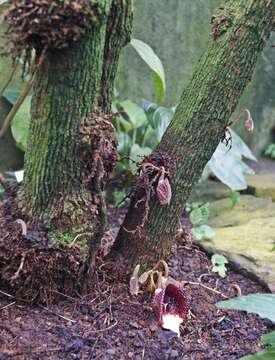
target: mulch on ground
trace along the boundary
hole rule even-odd
[[[127,279],[115,270],[115,264],[102,261],[98,269],[98,279],[96,288],[84,296],[79,294],[65,295],[60,294],[61,300],[57,304],[47,305],[30,305],[20,302],[8,295],[0,294],[0,360],[15,359],[82,359],[133,359],[137,360],[148,359],[215,359],[232,360],[260,349],[260,336],[272,328],[270,322],[253,315],[235,311],[222,311],[215,308],[215,303],[223,299],[221,294],[235,296],[233,284],[238,284],[244,294],[266,291],[262,286],[230,269],[225,279],[221,279],[210,271],[211,263],[206,254],[196,247],[181,240],[174,246],[173,253],[169,259],[170,275],[177,280],[185,281],[186,295],[188,299],[192,315],[182,328],[180,339],[174,333],[161,329],[158,325],[152,308],[151,295],[143,292],[137,296],[131,296]],[[198,283],[200,280],[205,287],[190,282]],[[206,287],[216,289],[217,293],[210,290]]]

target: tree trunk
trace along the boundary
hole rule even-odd
[[[95,250],[98,241],[104,231],[105,221],[104,201],[102,195],[103,186],[111,171],[116,159],[116,144],[114,138],[114,129],[111,124],[110,107],[114,78],[118,64],[119,54],[122,48],[130,39],[132,14],[132,0],[91,0],[92,5],[99,5],[101,15],[96,24],[90,27],[80,41],[61,51],[47,51],[38,69],[35,79],[32,103],[30,133],[25,159],[24,183],[19,196],[19,204],[25,219],[35,229],[46,229],[51,240],[58,242],[72,241],[77,234],[86,232],[91,243],[91,249]],[[116,54],[111,59],[110,51]]]
[[[149,203],[149,210],[147,215],[145,196],[146,191],[139,176],[131,200],[130,207],[115,243],[114,250],[119,252],[130,261],[130,265],[137,263],[145,265],[167,256],[177,231],[181,229],[181,218],[184,207],[192,189],[199,179],[205,166],[211,157],[224,133],[225,129],[242,93],[252,76],[258,56],[262,50],[270,34],[272,27],[272,13],[274,14],[275,6],[273,1],[265,0],[229,0],[224,7],[220,8],[212,18],[211,40],[208,49],[199,62],[192,79],[183,94],[173,119],[156,151],[145,161],[159,167],[163,166],[169,173],[172,190],[172,199],[170,205],[161,205],[155,195],[151,196]],[[149,178],[155,175],[154,171],[146,169]]]

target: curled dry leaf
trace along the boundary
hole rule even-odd
[[[163,288],[156,288],[153,302],[153,306],[156,314],[158,318],[159,324],[165,329],[171,330],[179,335],[180,333],[179,329],[182,322],[187,319],[189,309],[186,298],[185,293],[180,283],[172,279],[168,279],[163,285]]]
[[[165,205],[169,204],[171,200],[172,194],[171,186],[168,178],[167,177],[163,179],[161,178],[159,179],[158,184],[156,190],[157,196],[159,201],[161,205]]]
[[[139,284],[138,273],[140,269],[140,264],[136,265],[136,266],[130,279],[130,294],[133,295],[137,295],[139,291]]]
[[[151,272],[152,271],[147,271],[143,273],[142,273],[139,278],[139,280],[138,278],[140,284],[142,284],[142,285],[146,283],[148,279]]]
[[[27,226],[25,222],[21,219],[17,219],[15,222],[21,226],[22,230],[22,235],[25,236],[26,236],[27,232]]]

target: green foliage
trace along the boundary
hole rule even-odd
[[[113,99],[112,110],[119,113],[115,120],[115,126],[117,131],[118,141],[118,151],[121,157],[116,169],[117,172],[129,172],[136,169],[136,162],[140,162],[144,156],[148,155],[152,152],[159,142],[171,120],[174,113],[174,109],[162,107],[157,107],[156,104],[143,100],[140,106],[130,100],[120,101],[117,95],[117,97]]]
[[[227,148],[224,143],[220,142],[215,152],[210,160],[207,164],[203,172],[202,179],[207,179],[210,174],[214,174],[219,180],[230,188],[234,191],[242,190],[247,188],[247,184],[245,179],[245,175],[254,174],[253,170],[246,164],[243,162],[243,158],[252,160],[257,161],[251,151],[248,147],[236,133],[230,128],[230,132],[232,137],[232,149]]]
[[[268,145],[264,153],[267,156],[273,159],[275,159],[275,143]]]
[[[187,204],[187,205],[185,209],[189,214],[189,220],[193,227],[192,228],[192,233],[196,240],[200,241],[204,239],[212,239],[215,234],[214,230],[209,226],[204,223],[206,223],[208,219],[210,214],[209,205],[208,203],[200,204],[202,203],[194,203],[190,204]]]
[[[31,101],[31,97],[29,94],[26,98],[23,103],[18,110],[14,117],[12,121],[11,128],[12,134],[15,140],[18,147],[23,151],[25,151],[27,146],[27,141],[29,132],[29,128],[31,117],[30,111]],[[4,98],[12,105],[14,105],[17,99],[20,95],[20,92],[18,90],[8,89],[3,94]]]
[[[124,200],[126,196],[125,192],[123,191],[114,191],[112,194],[115,208],[116,207],[122,207],[124,204]]]
[[[251,295],[243,296],[235,298],[230,300],[219,302],[215,305],[219,308],[226,309],[232,309],[241,310],[257,314],[262,317],[270,320],[275,323],[275,294],[253,294]],[[275,331],[274,331],[261,337],[261,341],[263,345],[267,345],[267,348],[255,354],[246,356],[241,358],[240,360],[275,360]]]
[[[197,241],[201,241],[205,239],[211,239],[214,237],[215,233],[214,229],[211,226],[204,224],[196,227],[194,227],[192,229],[192,233],[195,238]]]
[[[238,204],[240,200],[240,196],[239,192],[235,191],[232,191],[230,195],[231,202],[232,204],[232,208],[233,208]]]
[[[159,58],[150,46],[142,41],[137,39],[132,39],[130,43],[144,61],[151,69],[153,72],[153,79],[154,83],[155,93],[157,104],[160,104],[163,97],[165,93],[166,84],[165,83],[165,74],[163,66],[161,61]]]
[[[263,318],[267,318],[274,322],[275,322],[275,294],[252,294],[245,296],[237,297],[230,300],[220,302],[216,304],[218,308],[227,309],[232,309],[241,310],[257,314]]]
[[[191,211],[189,215],[189,220],[193,226],[198,226],[203,224],[206,223],[209,217],[210,213],[209,207],[209,203],[206,203],[202,205],[197,207],[196,207],[192,210]]]
[[[219,254],[215,254],[211,256],[212,270],[213,272],[217,272],[219,275],[219,276],[224,278],[226,276],[226,272],[227,270],[226,265],[228,262],[227,258],[224,256]]]

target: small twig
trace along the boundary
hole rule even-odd
[[[226,299],[227,299],[231,298],[225,295],[219,291],[205,285],[201,283],[197,282],[183,281],[183,284],[197,285],[202,287]]]
[[[3,86],[1,90],[0,91],[0,97],[2,97],[6,89],[9,85],[11,81],[12,80],[15,73],[17,69],[17,63],[12,66],[12,70],[9,77],[6,82]]]
[[[34,78],[34,73],[31,78],[26,84],[24,88],[19,97],[15,103],[5,119],[1,129],[0,130],[0,138],[2,138],[6,131],[9,127],[14,117],[22,104],[29,93],[32,87]]]
[[[39,61],[35,64],[32,65],[31,77],[23,89],[19,97],[8,114],[4,121],[1,129],[0,130],[0,138],[2,138],[6,131],[9,127],[13,119],[17,112],[29,93],[32,87],[37,71],[44,60],[46,52],[44,50],[41,56],[40,55]]]
[[[9,294],[1,290],[0,289],[0,294],[1,294],[10,298],[15,298],[15,296]]]
[[[13,302],[8,304],[0,308],[0,311],[5,309],[15,304],[17,302],[15,301]]]
[[[72,323],[77,323],[77,321],[66,317],[53,311],[48,308],[41,305],[40,306],[40,307],[49,312],[67,321],[74,322]]]
[[[91,236],[95,234],[91,232],[86,232],[84,233],[83,233],[76,235],[72,242],[71,241],[70,246],[73,246],[78,239],[83,236]]]
[[[25,252],[22,256],[20,264],[16,272],[10,279],[12,281],[16,280],[19,276],[19,275],[22,270],[23,269],[25,260],[27,255],[30,251],[26,251],[28,252]]]
[[[109,330],[115,327],[118,323],[117,319],[116,321],[115,319],[115,323],[104,329],[94,330],[92,330],[92,332],[97,333],[104,332]]]

